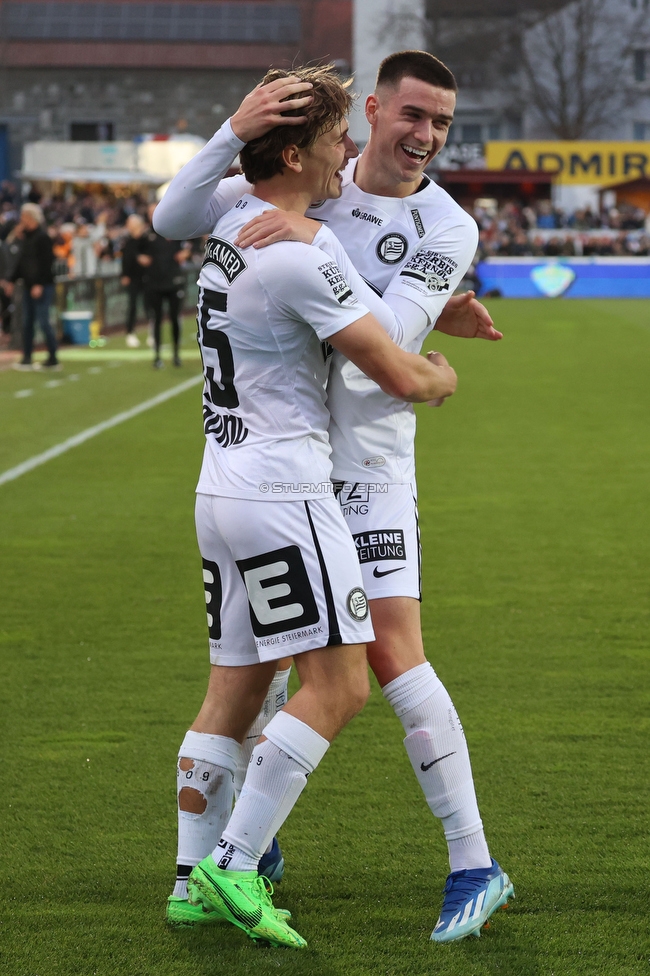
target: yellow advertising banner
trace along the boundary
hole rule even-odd
[[[650,178],[650,142],[566,141],[489,141],[485,144],[486,168],[493,170],[511,169],[520,171],[541,170],[554,174],[556,184],[586,184],[607,186],[644,177]]]

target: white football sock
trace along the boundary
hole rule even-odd
[[[179,751],[179,762],[177,766],[178,831],[177,879],[173,894],[179,897],[187,897],[187,878],[191,869],[212,851],[231,814],[234,795],[233,781],[241,750],[240,745],[233,739],[222,736],[188,731]],[[190,813],[180,809],[180,796],[182,788],[192,788],[200,793],[199,806],[205,804],[202,813]],[[194,763],[190,770],[180,770],[180,759],[189,759]]]
[[[429,807],[434,815],[441,819],[449,849],[451,870],[491,867],[491,859],[485,839],[475,794],[468,750],[462,726],[449,695],[429,663],[425,663],[406,672],[383,687],[382,692],[400,719],[406,733],[404,745]]]
[[[487,843],[482,829],[474,833],[452,840],[448,840],[449,859],[451,872],[468,869],[491,867],[491,858],[488,851],[487,858],[490,863],[486,864]]]
[[[246,775],[252,752],[265,727],[274,716],[281,710],[288,700],[288,684],[291,668],[281,671],[277,671],[270,686],[260,712],[250,728],[242,746],[241,758],[235,776],[235,797],[239,796]]]
[[[255,746],[244,785],[229,822],[212,856],[219,867],[230,870],[251,871],[256,869],[259,859],[291,811],[306,783],[308,775],[315,769],[329,747],[329,742],[309,726],[290,714],[280,710],[264,729],[265,741]]]

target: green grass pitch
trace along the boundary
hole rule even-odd
[[[483,819],[493,852],[514,879],[518,897],[479,939],[441,946],[429,942],[448,868],[441,831],[426,809],[401,744],[401,728],[375,686],[370,704],[332,747],[280,835],[288,867],[275,901],[289,908],[311,948],[304,953],[257,948],[237,930],[218,926],[195,932],[169,932],[162,920],[175,869],[175,759],[179,743],[201,700],[208,669],[200,567],[193,528],[193,495],[202,449],[199,388],[166,402],[0,488],[0,690],[2,730],[0,970],[10,976],[198,976],[287,973],[308,976],[630,976],[649,973],[648,926],[648,669],[650,305],[641,301],[493,301],[490,307],[506,338],[499,344],[435,338],[460,373],[458,394],[440,410],[419,408],[418,460],[424,561],[423,621],[429,657],[453,695],[468,736]],[[189,334],[184,369],[153,372],[147,357],[123,358],[123,338],[112,338],[105,352],[68,360],[60,375],[0,373],[0,472],[198,372]]]

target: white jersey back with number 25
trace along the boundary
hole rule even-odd
[[[250,499],[287,501],[327,496],[331,474],[330,445],[327,431],[330,419],[325,403],[326,362],[323,342],[368,313],[368,309],[355,298],[335,261],[317,247],[295,242],[282,242],[263,249],[241,251],[232,244],[244,223],[273,206],[245,193],[230,212],[219,220],[206,245],[205,257],[199,278],[198,336],[205,376],[203,407],[206,446],[197,492]]]

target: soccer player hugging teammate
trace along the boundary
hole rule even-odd
[[[514,893],[512,882],[489,853],[476,800],[469,755],[463,729],[449,695],[425,657],[420,626],[420,568],[414,456],[415,416],[411,405],[394,400],[335,349],[328,385],[333,472],[340,505],[356,543],[376,638],[368,647],[368,661],[407,734],[403,743],[432,814],[441,819],[449,850],[450,868],[442,908],[431,938],[441,943],[479,934],[488,917]],[[432,327],[452,335],[497,340],[502,337],[473,293],[450,299],[474,257],[479,234],[474,220],[423,172],[445,143],[453,115],[457,88],[452,72],[427,52],[407,51],[391,55],[380,64],[375,92],[366,101],[366,115],[372,132],[361,157],[351,159],[343,173],[342,196],[313,204],[304,219],[292,214],[265,214],[244,228],[238,242],[246,251],[286,237],[326,246],[321,224],[342,240],[355,268],[393,310],[402,328],[401,347],[417,353]]]
[[[175,925],[225,919],[255,939],[302,949],[307,943],[288,923],[289,914],[272,906],[272,887],[258,869],[263,856],[334,737],[364,705],[368,692],[365,643],[375,640],[355,546],[332,488],[325,386],[330,346],[354,363],[392,399],[421,402],[453,394],[457,377],[446,361],[431,361],[400,348],[388,335],[404,340],[402,323],[356,273],[332,233],[320,232],[328,248],[288,241],[245,253],[235,244],[245,222],[276,207],[302,216],[313,201],[340,197],[344,165],[358,152],[346,133],[350,95],[332,68],[298,70],[299,82],[281,72],[269,72],[260,91],[233,119],[224,137],[241,155],[247,181],[228,212],[215,221],[209,204],[215,181],[206,190],[204,165],[211,169],[210,147],[193,167],[185,167],[172,183],[154,218],[158,233],[176,238],[181,225],[186,238],[211,231],[199,280],[198,335],[204,368],[205,453],[197,490],[196,523],[205,584],[212,668],[205,700],[179,751],[179,882],[168,903],[168,918]],[[241,793],[231,813],[234,780],[244,740],[264,701],[280,658],[293,654],[301,689],[271,718],[253,752]],[[280,100],[297,95],[294,110]]]
[[[414,473],[415,419],[411,407],[387,395],[349,361],[335,350],[328,386],[333,468],[341,509],[355,539],[376,637],[368,646],[369,662],[406,732],[405,747],[432,814],[441,819],[448,844],[451,872],[447,880],[442,909],[431,939],[448,942],[478,932],[489,916],[513,894],[511,881],[489,854],[476,801],[466,740],[452,701],[424,654],[420,624],[419,544]],[[500,339],[486,310],[469,294],[450,298],[474,256],[478,232],[473,220],[442,190],[424,175],[424,168],[444,145],[455,106],[456,84],[452,74],[440,61],[425,52],[409,51],[392,55],[380,65],[376,90],[367,100],[366,113],[372,132],[361,157],[351,157],[342,175],[342,194],[316,202],[303,217],[294,212],[268,210],[245,226],[236,241],[245,253],[279,240],[313,242],[329,253],[333,245],[330,229],[342,240],[355,267],[392,310],[400,329],[392,334],[404,349],[418,351],[431,327],[455,336]],[[247,96],[239,110],[188,165],[197,188],[175,232],[181,237],[203,232],[234,204],[247,186],[245,175],[219,181],[246,140],[251,122],[274,124],[274,105],[260,104],[260,89]],[[272,696],[265,703],[266,712],[273,708]],[[164,198],[171,210],[175,200]]]

